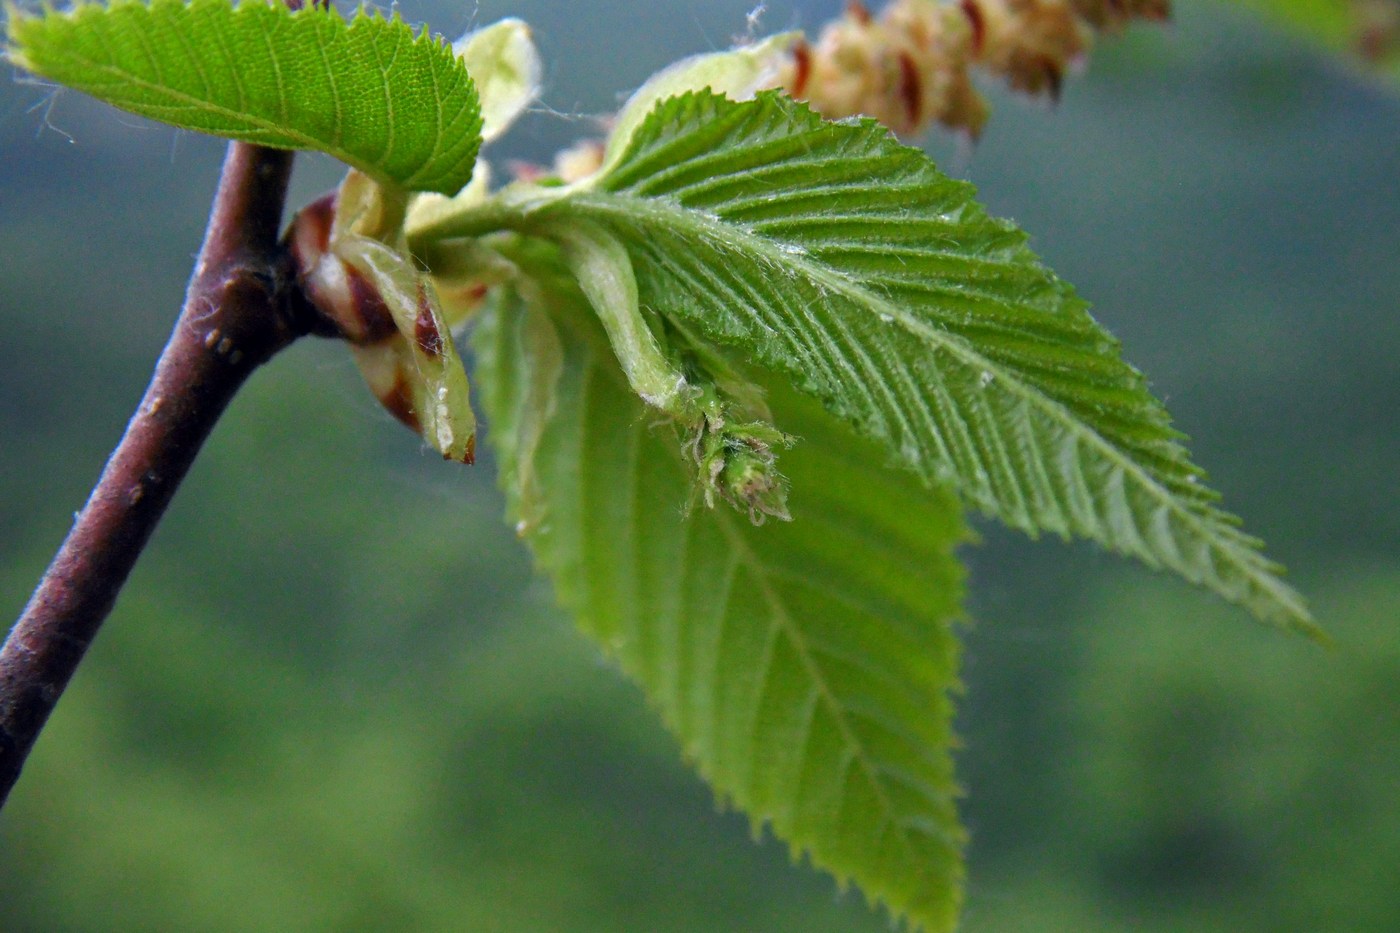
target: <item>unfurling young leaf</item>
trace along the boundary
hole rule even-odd
[[[35,16],[8,8],[8,58],[22,68],[83,91],[123,109],[187,129],[279,148],[322,150],[377,179],[407,189],[454,194],[468,182],[479,145],[482,124],[475,90],[464,66],[441,39],[416,33],[404,22],[361,9],[348,24],[337,12],[311,5],[295,13],[282,4],[248,0],[235,6],[230,0],[118,0],[109,6],[82,3],[66,13],[47,8]]]
[[[472,464],[475,456],[475,419],[470,407],[468,381],[433,284],[407,253],[402,232],[407,197],[395,189],[385,189],[360,172],[350,171],[334,198],[323,198],[298,214],[288,237],[304,294],[350,345],[364,377],[381,403],[446,458]]]
[[[483,119],[482,136],[484,143],[497,139],[537,99],[540,92],[542,66],[527,24],[518,19],[508,18],[483,28],[470,32],[453,44],[453,50],[460,58],[473,78],[479,93]]]

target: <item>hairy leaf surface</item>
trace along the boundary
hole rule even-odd
[[[110,5],[81,4],[66,13],[48,9],[35,16],[9,9],[9,59],[34,73],[80,90],[123,109],[187,129],[279,148],[323,150],[376,178],[405,188],[453,194],[468,182],[479,145],[481,122],[476,92],[463,65],[440,39],[416,33],[404,22],[361,11],[348,24],[338,13],[310,6],[294,13],[280,3],[244,2],[234,7],[230,0],[153,0],[150,4],[121,0]]]
[[[518,527],[584,629],[642,686],[713,788],[819,865],[932,931],[952,930],[959,896],[963,835],[957,823],[950,756],[950,691],[956,683],[956,643],[950,629],[962,593],[962,571],[951,550],[968,536],[954,495],[927,489],[910,473],[885,469],[883,453],[797,393],[774,387],[769,398],[775,417],[801,439],[782,459],[793,483],[792,522],[754,526],[730,509],[687,509],[695,480],[675,435],[632,392],[586,300],[561,267],[500,300],[479,325],[474,338],[490,441],[502,461],[502,479]]]
[[[986,216],[969,185],[945,178],[922,152],[901,145],[874,122],[831,123],[775,93],[741,104],[705,93],[664,102],[639,129],[612,170],[587,187],[531,209],[517,226],[545,234],[579,220],[609,230],[625,245],[636,273],[641,304],[790,376],[796,385],[885,446],[892,458],[932,481],[953,484],[975,507],[1027,532],[1083,536],[1204,585],[1271,622],[1313,631],[1307,608],[1232,515],[1222,512],[1139,373],[1121,360],[1118,342],[1095,322],[1071,289],[1041,265],[1013,225]]]

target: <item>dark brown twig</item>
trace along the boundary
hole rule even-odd
[[[179,318],[142,401],[76,522],[0,651],[0,806],[4,803],[37,736],[107,614],[166,507],[221,414],[251,372],[309,329],[289,308],[294,283],[287,282],[278,234],[293,154],[234,142],[229,148],[204,241]]]

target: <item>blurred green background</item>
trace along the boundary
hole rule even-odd
[[[1259,627],[1238,611],[1085,546],[1027,542],[990,526],[967,556],[973,570],[960,762],[972,839],[967,931],[1400,931],[1400,182],[1400,98],[1227,6],[1182,0],[1175,24],[1104,44],[1055,108],[996,94],[993,122],[975,151],[938,137],[927,144],[946,170],[977,182],[987,205],[1031,230],[1037,251],[1089,298],[1167,403],[1227,502],[1287,565],[1339,645],[1330,652]],[[218,430],[57,713],[0,820],[0,930],[880,931],[889,921],[750,830],[744,817],[719,811],[638,694],[570,628],[505,525],[489,459],[469,469],[439,461],[376,406],[341,346],[304,341],[257,376]],[[124,425],[177,310],[217,174],[222,144],[139,121],[15,75],[0,90],[0,606],[13,620]],[[743,30],[751,0],[400,3],[402,15],[450,35],[510,13],[531,21],[549,66],[546,105],[490,156],[543,161],[654,69],[685,53],[722,47]],[[818,26],[841,4],[770,1],[764,27]],[[340,171],[326,159],[299,158],[293,203],[333,186]]]

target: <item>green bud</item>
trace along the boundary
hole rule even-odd
[[[719,499],[746,513],[754,524],[762,524],[769,516],[785,521],[791,520],[787,505],[788,481],[777,471],[775,448],[791,446],[792,439],[766,422],[731,423],[718,416],[707,416],[691,441],[690,448],[698,466],[699,492],[707,507],[713,508]]]

